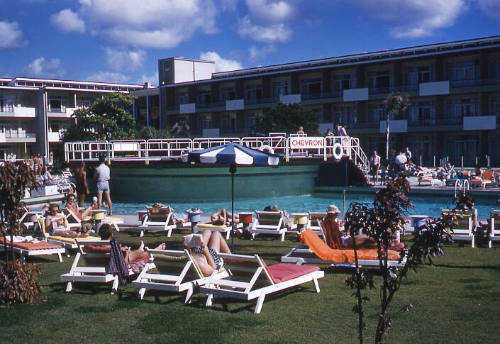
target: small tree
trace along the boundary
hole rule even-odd
[[[377,192],[373,206],[361,203],[352,203],[345,217],[346,228],[354,240],[354,236],[362,230],[377,242],[377,253],[382,281],[380,288],[380,309],[375,337],[375,343],[383,343],[388,330],[392,325],[392,320],[389,314],[389,308],[395,294],[400,289],[402,281],[407,277],[410,270],[415,270],[426,262],[432,264],[432,256],[443,254],[443,245],[446,237],[449,237],[450,219],[431,219],[416,234],[413,242],[407,252],[402,253],[401,259],[406,258],[406,264],[400,269],[388,265],[389,250],[391,246],[392,239],[396,233],[403,225],[409,209],[412,205],[408,197],[409,189],[409,184],[404,175],[400,175],[392,182],[388,183],[387,187]],[[354,246],[356,267],[352,275],[346,279],[346,283],[355,290],[354,295],[358,301],[352,311],[358,314],[358,327],[360,343],[363,343],[363,333],[365,329],[363,303],[370,300],[362,291],[368,287],[374,287],[373,275],[366,270],[359,267],[357,255],[358,248]]]
[[[131,112],[133,101],[133,96],[120,93],[114,93],[101,100],[96,102],[88,108],[79,109],[74,112],[75,124],[70,127],[64,134],[63,141],[109,140],[112,139],[131,139],[135,138],[136,132],[136,122]]]
[[[390,125],[390,117],[397,118],[407,109],[410,104],[409,100],[406,94],[397,93],[392,93],[386,98],[384,102],[386,109],[385,115],[386,127],[386,161],[389,157],[389,147]]]
[[[257,122],[255,126],[255,130],[262,133],[277,132],[296,132],[301,125],[306,133],[317,133],[319,120],[312,110],[304,108],[298,104],[291,104],[287,105],[280,103],[276,106],[265,110],[263,115]]]
[[[10,250],[5,249],[5,263],[0,265],[0,303],[11,303],[22,302],[31,303],[41,289],[37,281],[37,276],[40,270],[39,266],[32,264],[23,265],[19,260],[15,260],[13,246],[14,241],[13,236],[22,233],[22,228],[18,220],[21,216],[23,212],[21,200],[23,198],[25,188],[35,189],[37,186],[35,173],[24,163],[7,163],[0,166],[0,233],[6,246],[8,238],[10,242]]]

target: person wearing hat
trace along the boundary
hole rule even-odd
[[[327,214],[324,219],[324,226],[326,241],[329,246],[334,249],[352,249],[353,247],[352,237],[347,232],[340,231],[338,218],[339,210],[335,205],[330,205],[328,208]],[[367,235],[363,234],[354,235],[355,244],[358,249],[370,249],[377,248],[377,244],[375,240]],[[401,251],[403,249],[405,244],[394,242],[390,249]]]

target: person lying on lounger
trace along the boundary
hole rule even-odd
[[[211,223],[215,225],[229,225],[231,224],[233,219],[233,215],[231,212],[227,212],[224,208],[211,215]],[[235,213],[234,218],[235,224],[239,223],[239,215]]]
[[[78,206],[75,202],[76,197],[75,194],[68,194],[66,202],[65,207],[70,210],[81,220],[90,220],[90,215],[92,210],[91,206],[85,209],[78,207]]]
[[[204,276],[210,276],[215,271],[220,269],[223,265],[222,259],[218,255],[218,253],[231,253],[229,248],[226,242],[219,232],[213,232],[209,230],[205,230],[199,235],[186,236],[184,242],[184,246],[190,250],[199,267]]]
[[[339,209],[334,205],[329,205],[327,213],[323,221],[325,232],[325,236],[327,243],[331,248],[338,249],[353,249],[353,241],[351,236],[344,232],[340,231],[338,219]],[[357,249],[370,249],[377,248],[377,244],[375,240],[367,235],[363,234],[359,234],[354,237],[354,242]],[[390,247],[391,250],[401,251],[406,246],[403,244],[393,240]]]
[[[64,215],[59,213],[59,206],[54,203],[49,205],[49,213],[45,220],[45,226],[47,232],[54,236],[58,236],[74,238],[81,237],[86,237],[89,235],[84,232],[78,232],[70,229],[67,219]]]
[[[122,252],[125,263],[134,273],[140,273],[143,269],[145,265],[149,260],[150,256],[144,249],[144,244],[142,240],[140,245],[137,249],[133,249],[128,246],[122,245],[117,242],[115,243],[120,246],[120,251]],[[105,223],[100,226],[99,230],[99,234],[102,240],[117,240],[113,238],[113,227],[109,224]],[[165,242],[154,248],[156,249],[165,250]]]

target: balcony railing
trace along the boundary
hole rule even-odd
[[[408,120],[408,125],[413,127],[424,126],[431,126],[436,124],[436,120],[433,118],[429,119],[420,119]]]

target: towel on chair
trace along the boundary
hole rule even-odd
[[[113,237],[110,242],[110,246],[111,246],[109,263],[106,267],[106,273],[117,275],[122,285],[127,285],[127,277],[129,276],[129,272],[123,256],[119,242]]]

